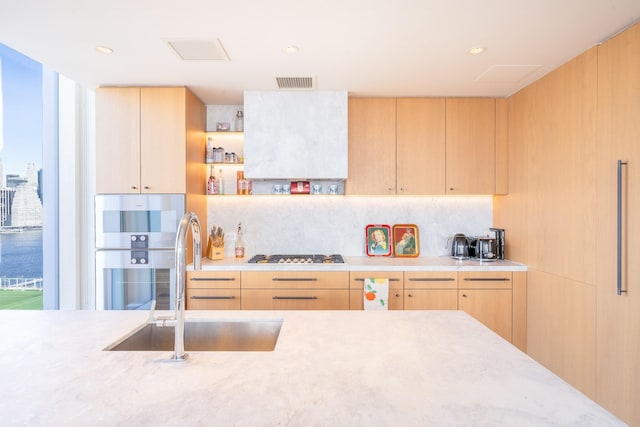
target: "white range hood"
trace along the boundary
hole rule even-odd
[[[244,135],[245,177],[251,179],[260,179],[271,180],[275,179],[344,180],[348,174],[348,92],[320,91],[245,91],[244,96]]]

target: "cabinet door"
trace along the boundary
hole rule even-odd
[[[404,310],[456,310],[458,307],[458,298],[457,291],[453,289],[404,289]]]
[[[397,100],[397,124],[396,128],[397,157],[396,161],[397,179],[397,194],[408,195],[436,195],[445,193],[445,99],[429,98],[402,98]]]
[[[146,193],[186,193],[186,88],[141,88],[140,118],[141,122],[140,133],[140,144],[141,166],[140,170],[141,192]],[[204,140],[201,146],[204,151]]]
[[[101,194],[117,194],[140,193],[140,88],[101,88],[96,90],[96,193]]]
[[[512,293],[511,289],[460,289],[458,292],[458,308],[466,312],[511,343],[512,337]]]
[[[483,98],[446,98],[446,186],[447,194],[494,194],[495,190],[495,99]]]
[[[387,195],[396,193],[396,99],[364,99],[350,98],[349,103],[348,132],[348,152],[349,176],[345,184],[345,193],[352,195]]]
[[[363,287],[365,278],[388,278],[389,282],[389,287],[388,310],[403,310],[403,272],[377,271],[368,271],[366,272],[350,272],[350,310],[363,310],[364,306],[363,299]]]
[[[640,284],[640,238],[640,112],[640,25],[636,25],[601,45],[598,49],[598,62],[597,213],[596,226],[597,256],[597,284],[596,297],[597,341],[596,364],[597,402],[602,405],[630,425],[640,425],[640,406],[638,402],[640,391]],[[616,237],[617,221],[617,160],[627,161],[627,165],[623,167],[622,180],[623,221],[622,225],[622,291],[620,296],[617,291],[617,241]]]

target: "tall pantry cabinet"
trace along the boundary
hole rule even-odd
[[[598,50],[598,79],[597,212],[597,311],[597,401],[630,425],[640,425],[640,295],[640,188],[640,23],[602,44]],[[619,184],[621,209],[620,240],[620,279],[621,293],[618,292],[618,237],[618,190]],[[618,160],[624,161],[620,168],[620,182],[618,182]]]

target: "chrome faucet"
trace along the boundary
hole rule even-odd
[[[176,290],[175,295],[175,312],[173,317],[159,317],[155,318],[153,314],[155,305],[153,303],[149,318],[149,323],[153,323],[161,326],[169,326],[173,325],[175,331],[174,352],[172,359],[178,361],[185,361],[189,355],[185,352],[184,343],[186,292],[186,238],[189,227],[191,228],[193,241],[193,262],[194,270],[201,270],[201,228],[199,220],[196,214],[192,212],[188,212],[183,215],[176,234],[175,249]]]

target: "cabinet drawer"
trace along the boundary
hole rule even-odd
[[[349,286],[349,272],[343,272],[293,271],[280,272],[271,271],[269,272],[243,272],[241,276],[242,284],[242,289],[272,289],[276,288],[293,289],[343,289],[347,290]]]
[[[350,289],[358,289],[362,290],[363,284],[365,278],[388,278],[389,282],[389,289],[397,289],[402,290],[403,286],[403,272],[378,272],[374,271],[370,272],[350,272]]]
[[[242,289],[241,294],[242,302],[241,306],[243,310],[349,310],[349,289],[340,290],[316,289]]]
[[[186,291],[187,302],[186,303],[186,308],[190,310],[238,310],[241,308],[240,297],[240,289],[187,289]]]
[[[459,289],[512,289],[512,272],[506,271],[487,271],[483,272],[458,272]]]
[[[404,289],[457,289],[458,285],[457,278],[457,273],[454,271],[439,271],[417,272],[404,272]]]
[[[240,288],[240,272],[226,271],[205,271],[200,270],[196,271],[187,271],[187,288],[196,289],[219,289]]]
[[[458,307],[458,291],[454,289],[409,289],[404,291],[404,310],[456,310]]]

